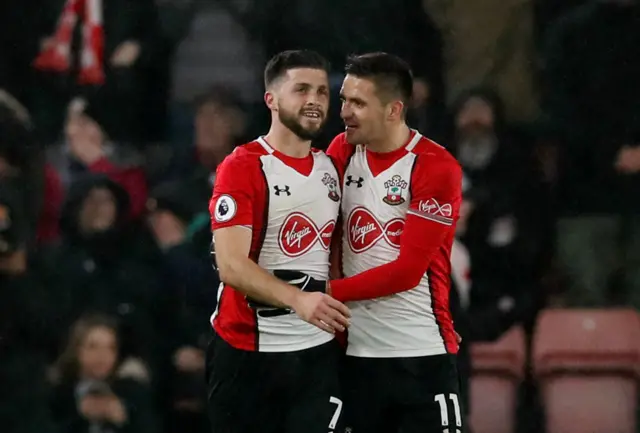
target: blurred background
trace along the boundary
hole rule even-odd
[[[267,131],[270,116],[263,104],[262,70],[267,59],[282,49],[313,48],[331,60],[332,111],[325,135],[315,144],[322,149],[341,128],[338,95],[346,54],[385,50],[409,60],[416,78],[409,123],[448,148],[464,168],[464,199],[452,261],[452,305],[463,341],[460,361],[471,432],[623,433],[636,431],[640,364],[640,4],[632,0],[7,0],[0,5],[0,432],[13,433],[208,433],[205,409],[204,350],[210,336],[209,316],[215,307],[218,280],[210,265],[208,201],[217,164],[236,146]]]

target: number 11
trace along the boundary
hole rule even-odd
[[[440,413],[442,426],[446,427],[449,426],[449,417],[445,394],[437,394],[433,400],[438,403],[440,407]],[[455,424],[458,428],[462,426],[461,413],[457,394],[449,393],[449,398],[452,402],[454,408],[454,412]],[[457,433],[460,431],[456,429]]]

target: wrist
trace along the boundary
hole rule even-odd
[[[304,292],[303,292],[292,286],[287,285],[287,289],[284,293],[284,295],[281,300],[282,305],[294,311],[296,311],[299,304],[301,298]]]
[[[332,295],[331,281],[327,279],[325,289],[325,293],[330,296]]]

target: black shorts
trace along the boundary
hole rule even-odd
[[[463,433],[464,413],[459,396],[460,385],[455,356],[446,354],[432,356],[409,358],[370,358],[346,357],[343,367],[342,387],[344,398],[345,411],[344,415],[345,433],[408,433],[443,432],[446,428],[451,433]]]
[[[210,344],[207,353],[208,407],[213,433],[330,433],[339,429],[338,421],[342,412],[342,401],[338,371],[342,353],[340,346],[335,340],[317,347],[295,352],[273,353],[243,351],[233,348],[216,334]]]

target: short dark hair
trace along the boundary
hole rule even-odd
[[[360,55],[352,55],[347,58],[345,73],[360,78],[364,78],[372,80],[383,98],[389,97],[401,99],[406,108],[411,99],[413,90],[413,75],[410,67],[408,63],[399,57],[394,55],[383,52],[374,52]]]
[[[265,68],[264,75],[264,81],[265,87],[269,87],[272,83],[283,75],[289,70],[293,69],[302,68],[320,69],[329,73],[330,65],[328,61],[320,54],[314,51],[308,50],[288,50],[279,53],[272,57],[268,62]]]
[[[236,89],[225,86],[219,84],[215,84],[210,87],[204,92],[198,95],[194,100],[194,105],[196,109],[199,109],[206,105],[211,104],[225,108],[241,110],[243,105]]]

